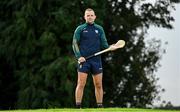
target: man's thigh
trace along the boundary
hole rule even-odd
[[[78,83],[81,84],[86,84],[86,82],[88,74],[87,73],[79,72],[78,73]]]

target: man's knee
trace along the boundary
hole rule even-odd
[[[84,81],[78,81],[78,88],[80,89],[84,89],[86,82]]]
[[[102,83],[100,82],[96,82],[95,85],[96,88],[98,89],[102,89]]]
[[[78,88],[83,89],[85,86],[87,77],[87,73],[78,72],[78,86],[77,84]]]

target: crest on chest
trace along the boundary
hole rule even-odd
[[[99,33],[98,30],[95,30],[95,33],[98,34]]]

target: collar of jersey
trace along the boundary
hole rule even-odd
[[[84,23],[88,26],[93,26],[95,23],[92,24]]]

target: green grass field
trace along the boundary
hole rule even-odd
[[[36,109],[32,110],[34,109],[30,110],[1,110],[0,112],[180,112],[180,110],[167,110],[151,109],[141,109],[125,108],[105,108],[103,109]]]

